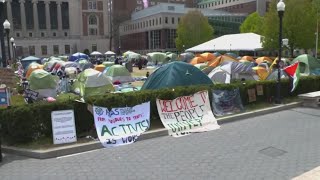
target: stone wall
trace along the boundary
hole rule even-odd
[[[14,71],[12,69],[4,68],[0,68],[0,84],[4,84],[8,87],[14,88],[15,87],[17,82],[16,83],[16,78],[14,74]]]

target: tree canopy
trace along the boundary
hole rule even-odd
[[[213,37],[214,31],[213,27],[209,24],[207,17],[204,16],[200,11],[196,10],[192,11],[189,11],[185,16],[181,17],[177,30],[177,37],[175,40],[177,49],[180,51],[194,46],[212,39]]]
[[[253,12],[255,13],[250,14],[241,25],[240,28],[240,32],[243,33],[247,33],[251,32],[253,33],[260,34],[262,31],[263,21],[263,17],[261,17],[257,12]]]
[[[315,42],[316,22],[316,14],[311,0],[291,0],[286,2],[286,6],[283,19],[283,38],[289,39],[289,48],[292,54],[293,50],[297,48],[305,49],[309,49],[314,48]],[[278,42],[279,34],[279,19],[277,10],[276,6],[278,2],[277,0],[273,0],[270,4],[269,9],[264,18],[264,22],[261,35],[264,35],[263,47],[267,49],[277,49],[279,46]]]

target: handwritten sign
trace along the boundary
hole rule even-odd
[[[33,100],[37,100],[39,93],[35,91],[29,89],[25,89],[24,92],[26,98],[29,98]]]
[[[93,111],[95,124],[98,136],[100,141],[104,147],[111,147],[130,144],[135,142],[141,134],[148,130],[150,126],[150,102],[147,102],[133,107],[111,108],[113,109],[104,108],[106,107],[93,106]]]
[[[0,88],[0,107],[8,107],[10,104],[10,94],[7,88]]]
[[[258,97],[259,96],[263,95],[263,85],[256,85],[257,93]]]
[[[256,89],[254,88],[250,89],[248,89],[248,96],[249,102],[253,102],[256,101]]]
[[[223,115],[236,113],[244,110],[241,99],[239,89],[235,89],[231,90],[213,90],[213,102],[212,100],[213,113],[218,116],[223,116]]]
[[[162,122],[166,129],[168,129],[170,135],[174,137],[178,137],[186,135],[193,132],[203,132],[218,129],[220,128],[211,110],[210,106],[210,102],[208,96],[208,91],[201,91],[189,96],[185,96],[179,97],[173,100],[163,100],[157,99],[156,104],[157,102],[157,107],[160,118]]]
[[[54,144],[60,144],[76,142],[77,141],[75,125],[74,111],[72,110],[64,110],[60,111],[52,111],[51,114],[52,123],[53,139]]]

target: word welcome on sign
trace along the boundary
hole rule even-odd
[[[157,99],[156,104],[157,102],[157,107],[160,118],[163,124],[168,130],[170,135],[177,137],[181,136],[186,135],[192,132],[201,132],[218,129],[220,128],[211,110],[210,106],[210,102],[208,96],[208,91],[201,91],[192,95],[179,97],[173,100],[163,100]]]
[[[149,129],[150,125],[150,101],[133,107],[113,108],[109,110],[108,108],[96,106],[93,106],[93,111],[95,123],[96,128],[99,139],[103,146],[108,147],[130,144],[136,141],[141,134]]]

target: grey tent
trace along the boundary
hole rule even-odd
[[[269,75],[266,79],[267,80],[277,80],[278,76],[278,71],[276,70],[271,73]],[[281,79],[285,78],[289,78],[289,77],[285,71],[281,69],[280,72],[280,77]]]

